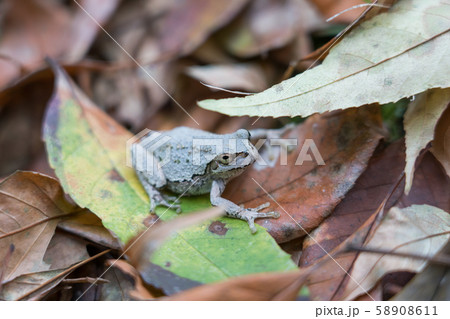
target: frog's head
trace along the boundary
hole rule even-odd
[[[240,174],[250,165],[255,161],[255,152],[257,152],[256,148],[250,143],[250,132],[244,129],[240,129],[234,133],[226,135],[224,142],[224,147],[223,152],[215,156],[215,157],[209,164],[209,169],[211,174],[219,178],[226,179],[234,177]]]

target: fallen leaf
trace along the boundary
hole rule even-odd
[[[349,25],[332,39],[314,51],[301,58],[299,62],[310,60],[318,60],[323,61],[328,54],[328,51],[342,39],[344,35],[352,30],[360,24],[383,12],[388,11],[397,0],[373,0],[371,3],[372,6],[367,5],[364,9],[356,8],[346,11],[344,11],[353,7],[346,1],[333,1],[333,3],[337,3],[337,6],[346,5],[346,7],[342,10],[336,9],[334,15],[327,16],[327,20],[333,18],[332,22],[338,22],[342,19],[343,20],[347,16],[351,16],[352,21],[348,21]],[[327,5],[327,9],[328,7],[330,0],[312,0],[317,3],[321,2]],[[325,5],[319,6],[319,8],[322,12],[325,8]],[[356,18],[354,14],[358,15],[360,11],[364,11]],[[360,3],[359,3],[359,5],[365,5]]]
[[[157,36],[161,53],[165,58],[175,56],[185,55],[191,52],[201,44],[211,33],[229,22],[242,8],[248,1],[246,0],[217,1],[199,0],[185,0],[180,3],[178,0],[157,26],[158,34]]]
[[[117,8],[121,0],[79,0],[76,7],[78,9],[70,20],[69,35],[70,43],[69,50],[64,54],[65,61],[76,61],[85,55],[93,42],[98,32],[103,32],[98,25],[104,26]]]
[[[124,243],[144,229],[143,221],[148,215],[149,201],[133,170],[126,166],[126,142],[132,135],[92,104],[58,67],[54,67],[56,74],[56,90],[46,114],[44,129],[44,135],[50,162],[64,189],[78,205],[87,208],[101,218],[104,225],[116,235]],[[297,268],[290,259],[263,228],[253,236],[244,221],[227,218],[221,218],[213,222],[209,221],[179,232],[159,249],[150,260],[166,272],[190,281],[211,282],[234,276],[257,272],[290,270]],[[182,207],[184,213],[201,210],[210,207],[209,195],[181,199]],[[164,220],[169,220],[177,216],[174,211],[159,207],[155,212]],[[261,251],[266,251],[262,256]]]
[[[447,107],[446,112],[445,110],[440,119],[435,127],[434,139],[431,150],[434,155],[439,161],[444,168],[448,176],[450,177],[450,107]]]
[[[323,64],[276,85],[263,92],[245,97],[216,100],[204,100],[197,103],[204,108],[235,116],[243,115],[280,117],[285,116],[307,116],[311,114],[374,103],[384,104],[417,94],[431,88],[448,87],[450,82],[449,73],[443,71],[449,67],[450,59],[446,53],[446,48],[450,37],[446,6],[438,0],[423,1],[419,0],[403,0],[398,2],[386,13],[382,13],[363,23],[351,32],[337,45],[332,49]]]
[[[259,1],[253,1],[241,17],[224,30],[222,37],[225,48],[234,55],[242,58],[246,58],[265,53],[269,50],[279,48],[285,45],[295,37],[300,32],[306,33],[319,25],[320,19],[317,13],[307,1],[301,0],[275,1],[277,0],[261,0]]]
[[[23,69],[32,70],[37,68],[42,65],[45,56],[49,56],[58,57],[63,53],[66,46],[68,28],[70,24],[69,12],[62,6],[56,2],[45,2],[32,0],[16,1],[7,0],[5,20],[2,27],[2,34],[0,42],[0,54],[11,58],[15,63],[0,58],[0,68],[2,72],[0,79],[0,87],[4,87],[5,85],[21,75]]]
[[[448,301],[450,297],[450,286],[447,284],[450,279],[450,270],[448,265],[439,265],[430,263],[423,271],[419,273],[405,286],[403,290],[396,295],[390,300],[395,301]],[[435,256],[437,257],[444,256],[448,258],[450,255],[450,244],[449,243]]]
[[[139,6],[133,3],[124,3],[119,9],[120,14],[113,18],[108,30],[112,37],[128,52],[138,52],[135,58],[144,65],[168,61],[191,53],[205,41],[211,34],[231,21],[249,0],[216,1],[200,0],[175,0],[162,0],[149,2]],[[116,58],[129,60],[128,56],[110,40],[109,36],[103,36],[108,40],[104,43],[107,54]]]
[[[58,224],[58,228],[75,235],[106,247],[118,250],[120,250],[121,246],[117,239],[104,227],[100,219],[96,215],[92,213],[87,210],[84,210],[74,215],[64,219]]]
[[[260,66],[256,64],[252,64],[248,63],[244,64],[238,64],[197,66],[192,66],[187,69],[186,73],[190,76],[208,85],[211,85],[219,88],[230,89],[239,89],[248,92],[257,92],[266,89],[268,85],[265,74]]]
[[[362,0],[313,0],[314,3],[326,19],[330,18],[337,14],[354,6],[362,4]],[[333,18],[333,23],[344,23],[348,24],[352,22],[358,18],[358,16],[366,9],[363,7],[361,8],[356,8],[352,10],[343,13],[334,19]]]
[[[117,236],[123,243],[144,228],[142,221],[148,214],[148,198],[138,180],[132,168],[126,166],[126,142],[133,137],[130,133],[95,106],[69,79],[63,70],[57,66],[53,66],[55,74],[55,92],[49,103],[44,120],[43,135],[45,141],[50,164],[54,169],[64,189],[75,201],[79,206],[87,208],[101,218],[103,224]]]
[[[420,94],[415,99],[408,107],[404,117],[405,142],[406,146],[406,159],[405,174],[406,178],[405,189],[405,193],[408,194],[411,188],[414,174],[416,159],[419,155],[421,150],[425,148],[430,141],[433,140],[436,124],[449,103],[450,99],[450,89],[441,90],[435,89]]]
[[[88,263],[109,252],[111,250],[106,250],[79,262],[69,267],[62,269],[58,269],[33,273],[22,275],[7,283],[3,286],[3,290],[0,291],[0,299],[5,300],[40,300],[52,292],[52,290],[56,287],[70,274],[76,269]]]
[[[128,257],[130,263],[138,270],[145,264],[149,262],[151,256],[170,236],[183,229],[217,217],[223,216],[225,212],[220,208],[214,207],[201,212],[185,215],[164,223],[160,223],[153,228],[155,222],[147,227],[147,229],[128,242],[124,250]]]
[[[0,68],[2,72],[0,79],[0,84],[2,88],[25,73],[34,71],[44,66],[44,59],[48,57],[73,62],[78,61],[86,52],[92,43],[99,28],[87,15],[85,11],[76,5],[72,7],[73,12],[61,3],[32,0],[15,1],[7,0],[5,6],[5,16],[2,26],[2,35],[0,39]],[[119,1],[102,1],[101,6],[98,0],[82,0],[78,2],[92,14],[100,24],[105,23],[117,5]]]
[[[256,222],[268,230],[271,235],[279,242],[285,242],[303,235],[316,227],[332,212],[334,208],[342,199],[365,168],[381,136],[378,132],[381,121],[377,107],[362,109],[353,109],[337,113],[312,116],[284,137],[295,139],[298,145],[295,150],[288,154],[285,165],[281,163],[281,159],[276,161],[275,167],[267,167],[263,170],[254,165],[234,180],[229,183],[224,196],[247,207],[256,207],[268,201],[272,202],[269,210],[277,210],[282,215],[277,219],[264,219]],[[321,166],[319,160],[308,145],[312,140],[325,164]],[[310,158],[304,158],[300,155],[305,152]]]
[[[431,258],[445,245],[449,238],[450,222],[450,217],[448,213],[438,208],[427,205],[415,205],[405,208],[392,207],[365,243],[364,248],[380,248],[395,252],[410,253],[414,254],[418,252],[426,258]],[[373,287],[383,275],[396,270],[419,272],[427,265],[427,261],[391,255],[382,255],[362,252],[356,259],[351,274],[353,280],[347,283],[344,294],[344,299],[351,300]]]
[[[38,272],[27,274],[22,275],[3,285],[3,288],[0,292],[0,300],[6,300],[11,301],[23,299],[29,300],[25,297],[31,292],[38,286],[42,288],[32,294],[33,297],[38,297],[39,299],[48,293],[52,289],[58,285],[64,278],[62,275],[60,278],[53,280],[52,279],[63,273],[64,269],[57,269],[55,270],[51,270]]]
[[[3,279],[4,283],[24,274],[52,269],[52,261],[45,260],[46,253],[58,223],[62,218],[70,215],[77,211],[77,207],[67,201],[59,184],[55,179],[41,174],[29,172],[16,172],[0,184],[0,222],[2,226],[0,238],[0,250],[3,256],[13,244],[14,249],[3,272]]]
[[[305,238],[300,263],[301,267],[310,265],[326,254],[325,251],[330,252],[355,232],[377,209],[386,197],[390,195],[390,199],[386,205],[385,210],[393,206],[407,207],[416,204],[429,204],[445,210],[450,210],[449,192],[450,186],[450,180],[445,177],[438,163],[430,153],[425,154],[417,168],[415,181],[408,197],[403,194],[404,180],[395,188],[401,178],[405,163],[405,148],[403,139],[389,145],[382,144],[375,152],[366,169],[356,182],[354,187],[350,190],[329,217],[322,222],[310,235]]]
[[[123,260],[119,259],[120,260],[108,260],[106,263],[107,266],[111,266],[119,271],[123,279],[118,282],[121,287],[124,281],[127,286],[126,290],[125,295],[128,295],[130,300],[149,300],[154,299],[154,296],[147,290],[143,284],[138,272],[135,268],[128,263]],[[115,299],[109,298],[112,300],[119,300]]]
[[[46,103],[51,95],[51,74],[48,78],[34,74],[35,76],[27,77],[15,85],[0,91],[0,149],[2,149],[0,160],[0,175],[9,175],[18,169],[23,170],[37,170],[33,167],[33,161],[45,154],[44,146],[40,137],[41,124],[39,120],[43,117]],[[40,172],[47,174],[52,170],[47,169],[48,165],[44,163],[40,167]],[[17,143],[18,139],[22,142]]]
[[[43,257],[43,261],[50,266],[50,269],[61,269],[66,268],[72,265],[80,262],[89,258],[88,253],[86,249],[86,242],[83,240],[66,233],[58,231],[56,231],[51,240]]]
[[[252,301],[257,300],[261,301],[278,300],[296,300],[298,293],[305,283],[307,271],[298,270],[285,273],[265,273],[234,278],[218,283],[200,286],[166,298],[162,298],[162,300],[179,301]]]

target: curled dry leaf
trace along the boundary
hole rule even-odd
[[[276,85],[263,92],[245,97],[216,100],[203,100],[198,103],[201,107],[230,115],[268,116],[272,117],[291,116],[308,116],[312,114],[375,103],[383,104],[416,94],[431,88],[444,88],[450,86],[450,75],[446,71],[450,66],[450,56],[446,54],[450,35],[446,5],[438,0],[402,0],[395,4],[388,12],[380,14],[364,22],[343,38],[341,42],[332,49],[323,64]]]
[[[446,112],[445,110],[440,119],[435,127],[434,139],[431,150],[434,155],[439,161],[445,170],[448,176],[450,177],[450,107],[447,107]]]
[[[2,226],[0,234],[0,252],[4,255],[12,244],[14,249],[3,270],[3,282],[8,282],[21,275],[41,271],[54,269],[51,259],[46,260],[45,256],[48,251],[50,241],[54,235],[57,224],[61,219],[77,212],[79,208],[70,203],[65,199],[64,194],[59,184],[55,179],[37,173],[25,172],[16,172],[0,184],[0,222]],[[69,257],[69,265],[74,262]],[[61,267],[58,263],[56,267]]]
[[[439,119],[449,104],[450,100],[450,89],[435,89],[419,94],[409,106],[404,116],[405,141],[406,147],[406,161],[405,172],[406,178],[405,189],[405,193],[408,194],[411,188],[414,174],[416,159],[419,155],[421,150],[425,148],[429,142],[433,140],[435,129]]]
[[[119,259],[120,260],[107,260],[106,263],[107,270],[104,277],[109,282],[102,284],[99,288],[99,297],[95,300],[112,301],[139,300],[150,300],[154,298],[150,292],[144,286],[138,272],[129,264],[123,260]]]
[[[121,246],[118,240],[103,226],[101,221],[96,215],[92,213],[87,210],[82,210],[82,211],[61,221],[58,225],[58,228],[75,235],[106,247],[115,249],[120,251]]]
[[[245,63],[247,64],[230,64],[218,65],[196,66],[192,66],[187,69],[187,74],[196,79],[208,85],[231,90],[237,89],[249,92],[257,92],[266,89],[268,85],[263,69],[257,64]]]
[[[82,240],[63,233],[56,232],[52,238],[44,255],[43,260],[48,265],[51,270],[34,272],[22,275],[6,283],[0,290],[0,300],[31,300],[41,299],[46,295],[68,275],[67,269],[72,265],[80,262],[89,258],[86,248],[86,243]],[[62,274],[66,271],[66,275]]]
[[[248,301],[257,300],[261,301],[278,300],[296,300],[299,292],[301,288],[305,283],[307,277],[308,271],[304,270],[299,270],[283,273],[265,273],[234,278],[218,283],[200,286],[166,298],[162,298],[162,300],[181,301]]]
[[[256,167],[251,167],[227,186],[225,197],[243,204],[247,207],[256,207],[268,201],[272,202],[270,209],[279,211],[281,215],[279,219],[265,219],[257,222],[268,230],[271,235],[279,242],[285,242],[304,235],[306,231],[316,228],[332,211],[364,170],[381,136],[378,132],[381,122],[378,107],[362,109],[353,109],[336,113],[312,116],[285,137],[294,139],[297,144],[297,148],[288,154],[285,165],[281,163],[282,159],[278,160],[275,166],[261,170]],[[314,143],[321,158],[317,158],[316,153],[312,152],[310,141]],[[322,158],[325,165],[319,165]]]
[[[381,248],[389,251],[415,254],[419,252],[425,259],[433,257],[447,242],[450,236],[450,214],[440,209],[427,205],[415,205],[405,208],[392,207],[364,244],[364,248]],[[345,289],[343,299],[352,300],[374,286],[378,280],[388,273],[396,270],[419,272],[427,265],[427,261],[386,254],[382,255],[370,253],[361,253],[355,261],[351,274],[353,280],[348,282]]]

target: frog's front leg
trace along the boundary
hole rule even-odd
[[[210,200],[212,205],[217,206],[223,208],[228,216],[240,219],[247,221],[252,233],[254,233],[257,231],[254,223],[255,218],[277,218],[281,215],[279,213],[274,211],[265,213],[259,211],[269,206],[269,203],[266,203],[256,208],[248,208],[248,209],[241,207],[230,201],[226,199],[221,197],[221,195],[225,188],[225,184],[223,180],[215,180],[212,184],[210,196]]]
[[[155,187],[152,185],[145,174],[137,170],[137,175],[150,199],[150,213],[155,213],[156,206],[164,206],[173,209],[175,209],[177,213],[181,213],[181,206],[179,205],[176,197],[166,195],[161,192]],[[165,184],[165,178],[163,183],[161,182],[164,187]],[[169,203],[170,200],[173,203]]]

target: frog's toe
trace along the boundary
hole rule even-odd
[[[258,212],[261,210],[266,208],[270,206],[270,204],[271,203],[267,202],[263,204],[262,204],[259,206],[253,209],[250,209]]]
[[[258,212],[258,209],[262,209],[268,207],[268,203],[264,203],[266,204],[261,205],[255,209],[247,209],[241,214],[240,218],[246,221],[248,221],[247,222],[252,233],[255,233],[257,230],[255,226],[254,220],[257,218],[276,218],[281,217],[279,213],[275,211],[267,212]]]

